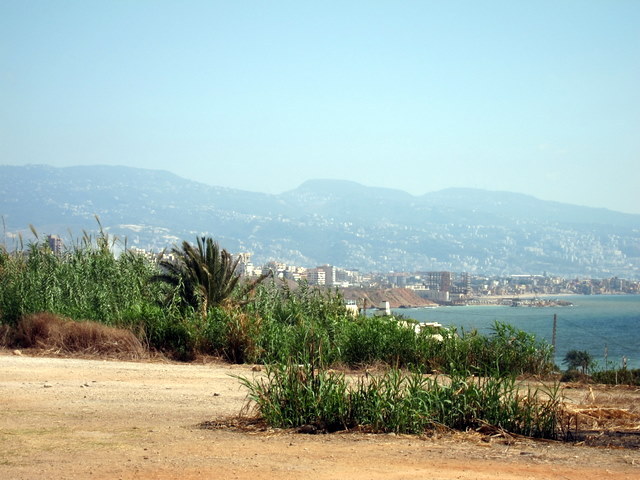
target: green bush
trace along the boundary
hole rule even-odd
[[[154,309],[146,312],[146,314],[140,317],[149,346],[154,349],[162,352],[177,360],[184,361],[189,361],[195,359],[197,341],[195,316],[186,318],[176,317],[160,309]]]
[[[294,290],[285,283],[279,284],[272,282],[258,287],[253,303],[247,306],[246,312],[261,319],[257,342],[259,346],[260,360],[267,363],[278,362],[285,362],[292,358],[299,362],[311,352],[317,352],[321,362],[326,365],[341,361],[340,337],[345,327],[354,319],[346,310],[342,296],[336,291],[313,288],[303,281]]]
[[[417,335],[413,329],[391,316],[373,317],[365,317],[361,316],[344,325],[344,330],[341,343],[341,352],[343,362],[351,366],[360,366],[377,362],[381,362],[399,367],[415,364],[418,360],[417,351]]]
[[[480,335],[476,331],[464,332],[460,335],[453,329],[426,330],[419,334],[417,344],[419,363],[425,371],[438,371],[451,374],[458,372],[471,372],[478,375],[494,375],[501,372],[506,375],[517,374],[540,374],[547,373],[552,370],[551,347],[543,341],[538,341],[534,335],[518,330],[507,324],[496,322],[490,335],[486,336]],[[436,339],[434,333],[439,334]]]

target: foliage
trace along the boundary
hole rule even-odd
[[[210,310],[206,320],[201,339],[201,350],[207,353],[219,355],[233,363],[245,363],[258,361],[261,355],[261,351],[258,341],[260,335],[261,321],[259,317],[242,311],[237,308],[217,307]]]
[[[246,313],[260,317],[261,326],[257,340],[261,351],[260,360],[268,363],[277,362],[285,362],[291,359],[300,362],[311,352],[317,352],[320,361],[326,365],[341,361],[340,341],[343,330],[354,319],[347,311],[342,297],[338,291],[315,288],[310,286],[305,282],[301,282],[293,289],[285,282],[279,284],[274,281],[257,287],[253,303],[247,305]]]
[[[592,372],[592,380],[597,383],[617,385],[627,385],[640,386],[640,369],[632,369],[621,368],[617,369]]]
[[[377,376],[361,376],[352,382],[342,373],[315,368],[312,362],[299,365],[290,362],[267,367],[267,378],[241,379],[262,418],[274,427],[288,428],[310,425],[321,431],[362,428],[375,432],[420,433],[443,426],[456,429],[481,428],[490,427],[533,437],[556,438],[560,419],[560,400],[557,386],[545,392],[528,388],[524,394],[513,376],[489,376],[477,381],[460,372],[447,378],[427,377],[417,372],[405,373],[395,368]]]
[[[163,353],[177,360],[184,361],[189,361],[195,358],[197,351],[198,328],[200,320],[199,316],[178,311],[174,308],[163,308],[155,304],[143,304],[130,309],[124,313],[124,321],[144,339],[149,348]]]
[[[108,247],[116,240],[110,240],[108,236],[98,237],[95,242],[86,233],[80,244],[60,254],[53,253],[47,245],[36,241],[28,245],[27,250],[20,250],[9,254],[5,252],[1,253],[0,272],[2,283],[0,291],[0,323],[15,325],[23,315],[41,312],[49,312],[77,319],[93,320],[109,325],[120,325],[125,311],[142,304],[155,302],[159,295],[159,289],[149,285],[148,280],[155,272],[155,267],[141,256],[128,252],[116,257]]]
[[[232,362],[283,363],[290,361],[302,363],[312,355],[320,366],[344,365],[355,367],[377,364],[452,374],[463,371],[483,376],[489,370],[506,374],[545,373],[550,369],[550,347],[533,336],[497,322],[491,335],[483,336],[474,331],[458,333],[455,329],[416,329],[416,321],[395,317],[355,317],[347,311],[342,295],[336,290],[311,287],[305,281],[293,286],[285,281],[261,283],[263,276],[245,284],[235,271],[236,262],[210,238],[200,238],[196,247],[184,242],[181,249],[174,249],[177,261],[165,259],[163,272],[154,261],[127,251],[119,255],[112,253],[119,241],[102,231],[95,239],[86,234],[71,248],[57,255],[37,239],[24,249],[10,253],[0,248],[0,323],[5,326],[3,335],[25,315],[47,312],[78,320],[92,320],[108,325],[128,328],[150,348],[184,360],[192,359],[199,353],[218,355]]]
[[[574,369],[568,369],[561,374],[560,381],[563,382],[578,382],[587,383],[590,381],[590,377],[578,370]]]
[[[240,275],[236,269],[240,258],[234,259],[227,250],[223,249],[210,237],[198,237],[196,247],[184,240],[180,248],[174,247],[171,252],[175,258],[162,260],[159,265],[164,269],[164,273],[155,276],[154,280],[168,283],[178,290],[183,305],[199,311],[204,319],[211,308],[221,305],[232,297],[240,280]],[[241,295],[247,295],[261,281],[268,275],[260,276],[256,281],[245,285]]]
[[[345,325],[342,342],[342,358],[345,363],[351,366],[359,366],[379,362],[400,367],[418,363],[417,351],[418,337],[413,328],[407,326],[392,316],[375,317],[360,317]]]
[[[594,366],[594,362],[593,358],[589,352],[585,351],[573,350],[569,350],[564,357],[563,362],[567,367],[568,370],[576,370],[580,367],[582,375],[588,373],[590,369]]]
[[[544,373],[549,371],[552,367],[551,363],[552,347],[544,342],[539,342],[534,335],[517,329],[510,325],[500,322],[494,322],[493,333],[488,339],[486,347],[483,351],[484,355],[489,357],[485,359],[486,368],[499,371],[517,374],[530,373]]]

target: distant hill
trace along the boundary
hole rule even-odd
[[[232,252],[253,252],[255,263],[277,260],[303,266],[313,266],[326,263],[364,271],[414,271],[447,270],[496,275],[546,272],[570,277],[576,276],[640,278],[640,216],[540,200],[528,195],[470,189],[448,189],[419,196],[396,190],[367,187],[350,181],[312,180],[289,192],[273,195],[212,186],[184,179],[165,171],[109,166],[84,166],[61,168],[39,165],[24,166],[0,166],[0,214],[4,221],[3,241],[10,249],[18,233],[30,239],[29,223],[43,234],[55,233],[66,237],[97,229],[95,214],[110,233],[126,239],[129,246],[159,250],[185,239],[194,240],[197,235],[211,235]]]
[[[412,290],[404,288],[387,288],[383,289],[377,288],[342,288],[341,292],[345,299],[355,301],[359,307],[373,308],[377,308],[381,306],[382,302],[388,301],[391,308],[435,306],[435,303],[420,296]]]

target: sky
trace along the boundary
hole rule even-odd
[[[107,164],[166,170],[207,184],[270,193],[290,191],[311,178],[349,179],[365,185],[400,189],[418,195],[454,186],[524,193],[550,200],[640,214],[640,0],[434,1],[290,1],[0,0],[0,165],[46,164],[56,166]]]

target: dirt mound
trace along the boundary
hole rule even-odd
[[[40,313],[24,316],[16,327],[12,342],[15,346],[52,351],[63,353],[80,353],[106,355],[117,355],[118,357],[141,358],[146,354],[143,346],[133,333],[127,330],[110,327],[91,321],[78,322],[49,313]]]
[[[434,306],[434,302],[423,298],[416,294],[413,290],[402,288],[372,289],[348,288],[342,289],[345,300],[351,300],[356,301],[360,307],[366,301],[366,308],[377,307],[384,301],[388,301],[391,308]]]

